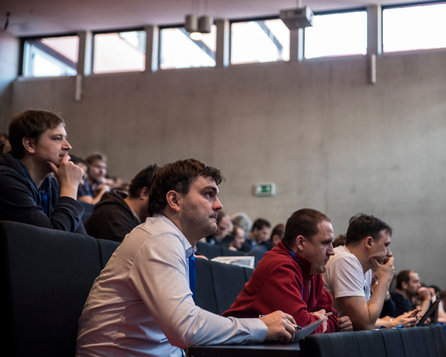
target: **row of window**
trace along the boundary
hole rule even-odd
[[[401,51],[440,48],[446,47],[446,2],[383,8],[382,13],[382,52],[387,53]],[[365,9],[345,12],[318,14],[314,16],[313,26],[304,30],[304,58],[309,59],[318,57],[356,55],[365,55],[367,51],[367,13]],[[279,18],[231,22],[230,64],[279,61],[288,61],[290,57],[290,31]],[[74,35],[67,36],[25,39],[24,45],[22,75],[26,77],[77,75],[79,37]],[[137,30],[94,34],[92,73],[104,73],[128,71],[143,71],[145,67],[145,30]],[[191,39],[184,27],[169,27],[160,29],[159,50],[159,68],[164,69],[194,67],[216,66],[216,26],[213,24],[211,33],[203,35],[201,39]]]

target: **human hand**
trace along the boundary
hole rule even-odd
[[[296,325],[294,318],[290,315],[283,312],[279,310],[259,318],[267,327],[268,329],[266,341],[278,341],[284,343],[291,342],[294,336],[295,328],[293,325]]]
[[[342,317],[338,317],[339,329],[339,331],[343,332],[346,331],[353,331],[353,326],[349,316],[340,316]]]
[[[106,192],[110,191],[110,186],[105,184],[103,184],[99,186],[98,191],[98,195],[101,195],[105,193]]]
[[[423,300],[431,300],[431,295],[429,289],[426,287],[421,287],[417,292],[418,296]]]
[[[319,318],[319,319],[324,320],[322,324],[323,330],[322,332],[326,332],[327,328],[328,328],[327,323],[326,309],[322,309],[314,312],[311,312],[311,314]]]
[[[387,261],[383,263],[380,263],[377,258],[372,258],[371,262],[372,264],[372,269],[374,270],[377,277],[378,283],[387,283],[387,286],[389,286],[393,276],[394,272],[394,264],[393,266],[394,259],[392,255],[391,257],[389,257]]]
[[[51,169],[54,173],[58,179],[61,187],[66,185],[73,186],[77,188],[82,179],[84,172],[80,167],[69,160],[70,159],[69,155],[64,155],[59,162],[59,164],[57,167],[52,161],[47,161]]]
[[[405,327],[410,327],[415,326],[419,319],[418,319],[417,315],[418,309],[416,309],[413,311],[406,312],[393,319],[390,320],[391,324],[392,322],[392,327],[396,327],[399,325],[401,325]],[[416,311],[415,314],[412,312]]]

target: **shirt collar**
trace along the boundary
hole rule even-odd
[[[287,254],[301,269],[305,278],[310,280],[311,276],[311,262],[305,258],[299,255],[295,255],[295,259],[290,253],[290,251],[281,241],[278,246],[281,249],[287,253]]]
[[[168,218],[165,215],[161,214],[154,214],[153,217],[161,219],[163,222],[171,226],[178,234],[180,238],[183,243],[186,253],[186,258],[188,258],[195,253],[197,249],[195,245],[193,248],[188,240],[178,227]]]

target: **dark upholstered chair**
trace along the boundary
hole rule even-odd
[[[245,268],[235,265],[227,264],[216,262],[211,262],[211,268],[213,279],[216,299],[217,301],[217,313],[220,314],[227,310],[235,300],[246,282]]]
[[[204,259],[196,258],[196,282],[195,299],[195,303],[200,307],[208,311],[212,312],[217,313],[217,302],[215,294],[215,290],[213,286],[213,278],[211,268],[211,261]]]
[[[344,332],[342,333],[329,333],[312,335],[300,341],[301,351],[304,356],[321,357],[350,357],[348,356],[360,357],[360,350],[355,338],[355,332]]]
[[[83,206],[84,210],[81,218],[83,223],[85,224],[87,220],[90,216],[93,210],[94,206],[95,205],[91,204],[81,201],[77,201]]]
[[[209,259],[216,258],[214,257],[221,256],[239,256],[246,255],[245,253],[228,249],[229,248],[222,247],[218,245],[215,245],[202,242],[198,242],[197,245],[197,254],[203,255]]]
[[[446,356],[446,334],[443,326],[430,326],[428,327],[418,327],[395,329],[389,329],[362,331],[322,334],[310,336],[300,341],[301,351],[302,357],[377,357],[442,357]]]
[[[234,301],[251,275],[253,269],[201,259],[196,259],[197,267],[196,294],[195,298],[196,304],[206,310],[219,314],[227,310]]]
[[[102,268],[103,262],[110,253],[111,247],[105,242],[104,256],[101,258],[97,239],[88,236],[38,227],[21,223],[4,221],[0,223],[1,265],[1,273],[4,290],[2,294],[2,300],[5,316],[3,320],[6,333],[2,334],[4,350],[11,356],[46,356],[74,356],[78,320],[92,284]]]

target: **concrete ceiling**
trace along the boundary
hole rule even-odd
[[[299,2],[294,0],[0,0],[0,29],[3,30],[7,21],[6,13],[10,13],[8,26],[6,31],[16,37],[74,32],[81,30],[103,30],[136,27],[149,24],[164,25],[184,23],[184,14],[193,13],[200,15],[206,14],[216,18],[234,19],[260,16],[277,15],[281,9],[298,7]],[[372,4],[391,5],[389,4],[407,3],[407,0],[309,0],[302,1],[302,5],[307,5],[314,11],[319,11],[360,7]]]

